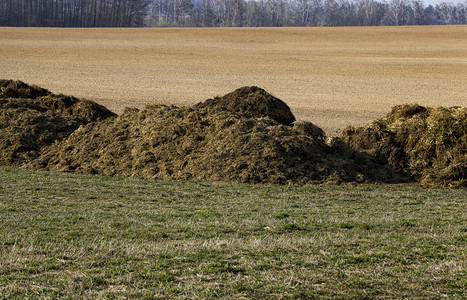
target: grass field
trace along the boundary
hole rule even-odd
[[[467,106],[467,26],[425,26],[419,27],[297,28],[226,28],[110,29],[10,28],[0,28],[0,55],[2,62],[0,78],[17,79],[42,86],[53,91],[96,100],[119,114],[127,106],[140,108],[150,103],[192,104],[217,95],[222,95],[244,85],[258,85],[288,103],[298,118],[314,122],[330,135],[334,135],[347,125],[361,125],[388,112],[393,105],[404,103],[417,103],[430,106]]]
[[[363,299],[378,298],[460,299],[467,288],[467,239],[467,195],[465,190],[426,189],[416,185],[302,186],[278,186],[214,185],[189,182],[156,181],[133,178],[71,175],[0,168],[0,298],[137,298],[141,299],[164,298],[347,298]]]

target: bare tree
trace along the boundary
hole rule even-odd
[[[292,26],[356,26],[451,24],[467,24],[467,3],[442,3],[438,5],[425,7],[421,0],[352,0],[0,0],[0,26],[51,26],[74,27],[129,26]]]

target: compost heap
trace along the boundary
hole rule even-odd
[[[349,127],[343,131],[341,139],[353,148],[359,151],[365,151],[383,163],[387,163],[394,168],[427,186],[433,186],[461,188],[467,187],[467,107],[435,108],[428,108],[414,104],[412,105],[405,104],[394,107],[384,118],[372,121],[366,126],[359,128]]]
[[[248,107],[242,107],[244,96],[235,97],[232,93],[227,96],[239,103],[232,110],[222,104],[225,98],[219,97],[191,107],[180,107],[161,105],[147,106],[144,110],[126,109],[122,115],[115,118],[110,118],[81,127],[66,139],[50,147],[43,149],[41,156],[28,166],[50,170],[109,175],[139,176],[149,178],[196,180],[216,182],[267,183],[290,183],[376,181],[395,182],[401,180],[390,167],[376,163],[368,154],[360,153],[337,141],[333,146],[327,145],[312,124],[303,123],[296,128],[289,126],[293,115],[284,103],[256,87],[246,87],[233,92],[238,95],[246,95],[250,100],[256,98]],[[276,113],[274,109],[267,110],[266,114],[260,117],[251,113],[259,111],[270,100],[284,108]]]
[[[360,129],[348,129],[341,139],[326,140],[324,133],[321,129],[309,122],[296,122],[287,104],[257,87],[244,87],[222,97],[216,97],[190,107],[179,107],[163,105],[151,105],[142,110],[127,108],[122,115],[117,116],[94,102],[61,95],[55,95],[41,88],[14,81],[0,81],[0,146],[1,150],[0,165],[90,174],[135,176],[151,178],[194,180],[214,182],[298,184],[315,183],[368,182],[384,182],[393,183],[406,181],[412,174],[404,171],[374,151],[359,152],[348,146],[342,140],[355,144],[350,134]]]
[[[92,122],[98,121],[116,115],[95,102],[62,95],[55,95],[45,89],[35,86],[31,86],[19,81],[0,80],[0,165],[13,166],[23,166],[38,157],[42,148],[67,137],[80,126]]]

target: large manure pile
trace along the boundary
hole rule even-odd
[[[82,125],[115,115],[101,105],[91,101],[78,99],[73,97],[53,94],[49,91],[36,86],[30,86],[20,81],[0,80],[0,165],[21,166],[38,157],[40,151],[43,147],[65,138]]]
[[[206,100],[191,107],[179,107],[163,105],[150,105],[142,110],[128,108],[119,117],[94,102],[63,95],[55,95],[44,89],[15,81],[0,80],[0,165],[90,174],[136,176],[151,178],[193,180],[216,182],[292,184],[357,182],[380,182],[395,183],[415,179],[431,185],[465,187],[466,157],[466,108],[433,109],[416,106],[397,106],[386,118],[375,121],[363,128],[348,128],[339,139],[326,140],[324,133],[320,128],[309,122],[298,122],[286,104],[258,87],[244,87],[224,96]]]
[[[454,187],[467,187],[467,107],[435,108],[428,108],[414,104],[412,105],[405,104],[394,107],[384,118],[372,121],[364,127],[358,128],[349,127],[343,131],[341,138],[346,143],[358,151],[364,151],[375,157],[382,163],[387,163],[391,166],[427,186]]]
[[[126,109],[121,116],[81,127],[60,143],[44,149],[41,157],[33,162],[31,166],[50,170],[109,175],[139,176],[153,178],[250,183],[295,183],[302,184],[316,182],[355,182],[374,181],[397,182],[401,179],[390,167],[376,163],[369,155],[355,151],[341,142],[336,142],[332,145],[327,145],[311,123],[306,126],[302,124],[297,128],[281,124],[267,115],[252,116],[253,108],[233,106],[230,109],[209,101],[192,107],[180,107],[161,105],[147,106],[144,110]],[[256,95],[258,88],[243,88],[242,91],[250,89],[254,95],[245,95],[249,100]],[[283,116],[290,110],[282,101],[274,105],[285,105]],[[220,97],[219,102],[226,100]]]

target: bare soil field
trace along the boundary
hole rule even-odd
[[[384,115],[395,105],[403,103],[417,103],[428,106],[467,106],[467,26],[425,26],[419,27],[312,28],[230,28],[100,29],[24,28],[0,28],[1,78],[15,79],[39,85],[52,91],[94,100],[120,115],[126,107],[142,108],[147,104],[162,103],[180,105],[194,104],[217,95],[222,95],[241,86],[258,85],[288,103],[297,119],[311,121],[322,128],[330,135],[335,135],[348,125],[360,126],[373,119]]]

